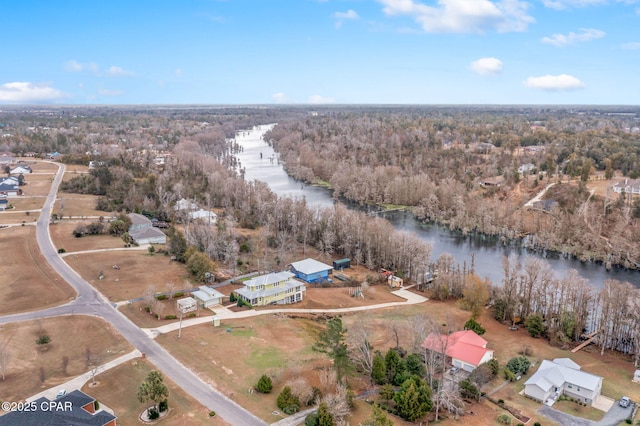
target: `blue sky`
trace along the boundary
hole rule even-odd
[[[129,0],[90,1],[86,0],[22,0],[3,3],[3,41],[0,71],[0,104],[306,104],[310,103],[371,104],[640,104],[640,0]]]

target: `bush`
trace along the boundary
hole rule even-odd
[[[163,412],[167,411],[168,407],[168,403],[165,399],[164,401],[161,401],[158,406],[159,410],[159,412]]]
[[[37,344],[40,345],[48,344],[50,341],[50,337],[47,335],[40,335],[36,341]]]
[[[516,376],[515,374],[506,368],[504,370],[504,377],[506,380],[513,381],[515,380]]]
[[[192,313],[194,312],[190,313],[187,316],[187,318],[194,318],[196,317],[196,313]]]
[[[277,399],[277,405],[284,413],[289,415],[293,414],[299,410],[300,406],[300,401],[296,396],[292,394],[290,386],[285,386],[281,393],[279,395]]]
[[[534,426],[541,426],[541,423],[540,422],[536,422],[535,421]]]
[[[260,378],[255,387],[258,392],[263,393],[270,393],[273,387],[272,381],[270,377],[265,374],[263,374]]]
[[[165,300],[169,297],[168,296],[164,294],[160,294],[160,295],[155,296],[156,300],[162,301],[160,300]]]
[[[510,371],[515,375],[523,374],[527,372],[531,365],[530,361],[524,355],[519,357],[515,357],[509,360],[506,365],[506,369]]]
[[[64,253],[67,251],[63,248],[60,248],[56,251],[59,253]]]
[[[235,293],[232,292],[230,295],[230,299],[229,297],[230,302],[235,302],[237,301],[237,297]]]
[[[96,399],[94,402],[94,411],[99,411],[100,407],[99,403]]]
[[[306,417],[304,423],[305,426],[318,426],[318,417],[317,413],[313,412]]]
[[[216,412],[214,411],[210,411],[209,413],[209,417],[214,417],[216,416]]]
[[[496,419],[498,423],[507,425],[511,424],[511,418],[509,415],[505,414],[501,414]]]
[[[177,316],[175,315],[167,315],[163,318],[166,320],[173,320],[177,319]]]
[[[150,420],[154,420],[159,418],[159,412],[154,408],[150,408],[148,411],[148,416]]]
[[[496,359],[492,359],[488,361],[487,364],[489,367],[493,376],[496,377],[499,372],[499,363]]]
[[[177,292],[173,294],[173,298],[177,298],[182,297],[184,296],[184,292]]]
[[[539,314],[532,314],[526,318],[525,322],[525,326],[531,336],[535,338],[541,336],[544,331],[544,322],[542,316]]]

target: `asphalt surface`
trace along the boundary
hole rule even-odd
[[[594,421],[581,418],[568,414],[548,406],[544,405],[538,410],[538,413],[563,426],[616,426],[624,422],[633,412],[634,406],[632,403],[628,408],[619,407],[617,400],[616,402],[600,421]]]
[[[37,241],[43,256],[52,267],[77,293],[77,298],[67,304],[42,310],[0,317],[0,324],[64,315],[93,315],[101,318],[113,325],[125,339],[146,356],[164,375],[172,380],[186,392],[210,410],[214,411],[227,422],[234,425],[262,425],[267,424],[210,386],[182,364],[126,317],[62,260],[52,242],[48,229],[52,206],[57,196],[57,192],[65,170],[65,165],[59,165],[60,168],[52,184],[51,190],[42,209],[36,228]]]

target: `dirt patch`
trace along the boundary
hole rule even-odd
[[[71,254],[63,259],[86,280],[112,301],[120,301],[129,300],[143,296],[148,287],[152,286],[157,293],[167,291],[167,283],[174,283],[176,290],[180,289],[193,288],[192,284],[187,283],[188,276],[183,264],[171,261],[169,257],[161,254],[149,255],[146,251],[129,249],[130,250],[75,254]],[[105,275],[103,280],[98,279],[100,270]],[[117,265],[120,269],[114,269],[113,265]]]
[[[3,260],[0,264],[0,277],[2,277],[2,290],[0,294],[0,312],[7,314],[29,311],[57,305],[68,301],[75,297],[75,291],[63,281],[50,267],[40,253],[35,234],[35,227],[31,226],[13,227],[0,230],[2,241],[0,245],[0,256]]]
[[[133,349],[109,324],[98,318],[85,316],[65,316],[34,321],[7,324],[0,327],[0,335],[7,344],[11,355],[7,369],[7,376],[0,389],[0,399],[4,401],[17,401],[28,397],[50,387],[56,386],[90,369],[87,363],[87,347],[94,358],[98,357],[102,364],[125,354]],[[40,345],[36,344],[36,340],[43,335],[49,336],[51,343]]]
[[[139,358],[116,367],[98,375],[99,385],[91,388],[87,383],[81,390],[96,398],[99,402],[113,410],[118,419],[118,424],[127,425],[140,424],[138,417],[145,408],[145,404],[139,403],[136,396],[139,386],[145,379],[149,372],[155,368],[150,362]],[[169,391],[168,403],[170,410],[169,414],[158,424],[165,425],[184,425],[188,426],[211,425],[227,425],[219,416],[209,418],[209,410],[184,392],[184,391],[169,379],[164,376],[164,382],[167,386]]]
[[[50,225],[50,232],[52,240],[55,246],[59,248],[65,248],[67,253],[90,250],[113,248],[124,248],[124,243],[121,238],[108,235],[86,235],[80,238],[76,238],[73,234],[73,230],[79,225],[92,223],[92,220],[66,220],[59,221],[54,224]],[[105,229],[108,229],[109,223],[104,223]]]

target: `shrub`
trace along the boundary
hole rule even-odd
[[[541,423],[540,422],[536,422],[535,421],[534,426],[541,426]]]
[[[307,426],[318,426],[318,416],[315,412],[310,414],[305,418],[304,425]]]
[[[463,398],[474,399],[479,399],[480,395],[479,389],[472,382],[469,378],[467,378],[459,383],[460,389],[460,393]]]
[[[507,425],[511,424],[511,418],[509,415],[505,414],[502,414],[497,417],[497,421],[498,423]]]
[[[523,374],[527,372],[531,365],[530,361],[524,356],[516,357],[509,360],[506,365],[506,369],[512,372],[514,375]]]
[[[263,393],[270,393],[273,387],[272,381],[270,377],[265,374],[263,374],[260,378],[255,387],[258,392]]]
[[[94,402],[94,411],[99,411],[100,407],[99,403],[96,399]]]
[[[48,344],[50,341],[50,337],[47,335],[40,335],[36,341],[37,344],[40,345]]]
[[[504,371],[504,378],[507,380],[511,381],[515,380],[516,376],[514,373],[509,370],[510,369],[505,368]]]
[[[542,316],[539,314],[532,314],[526,318],[525,322],[525,326],[530,335],[535,338],[540,336],[544,331],[544,322]]]
[[[196,313],[192,313],[194,312],[190,313],[187,316],[187,318],[192,318],[196,317]]]
[[[499,363],[496,359],[492,359],[488,361],[487,364],[489,367],[493,376],[496,377],[499,372]]]
[[[502,405],[503,403],[504,405],[504,400],[503,399],[499,399],[498,402],[498,404]]]
[[[173,320],[177,319],[177,316],[175,315],[167,315],[163,318],[166,320]]]
[[[158,404],[159,412],[165,412],[168,408],[168,403],[165,399],[164,401],[160,401],[159,406]]]
[[[235,302],[237,301],[237,297],[235,293],[232,292],[230,295],[230,302]]]
[[[177,298],[182,297],[184,296],[184,292],[177,292],[173,294],[173,298]]]
[[[292,394],[290,386],[285,386],[282,391],[279,395],[277,399],[277,406],[285,413],[289,415],[299,411],[300,405],[300,401],[296,396]]]
[[[154,408],[150,408],[148,411],[148,416],[150,420],[154,420],[159,418],[159,412]]]
[[[63,248],[60,248],[56,251],[59,253],[64,253],[67,251]]]
[[[166,300],[168,297],[168,296],[164,294],[159,294],[161,295],[157,295],[155,298],[160,301],[162,300]]]
[[[214,411],[210,411],[209,413],[209,417],[214,417],[216,416],[216,412]]]

